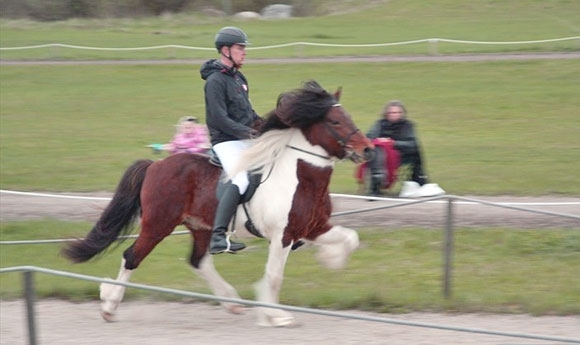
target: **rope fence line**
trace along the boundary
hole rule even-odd
[[[318,315],[349,319],[417,327],[429,328],[443,330],[500,336],[540,340],[580,344],[580,339],[545,335],[496,331],[476,328],[461,327],[420,322],[407,321],[389,318],[363,315],[294,306],[261,302],[249,300],[229,298],[174,289],[127,282],[122,282],[110,279],[106,279],[64,271],[55,270],[33,266],[18,266],[12,267],[0,268],[0,274],[11,272],[23,272],[27,273],[35,272],[88,281],[118,285],[138,289],[206,300],[211,300],[220,302],[235,303],[250,306],[280,309],[292,312],[308,313]],[[28,315],[28,321],[34,323],[34,315]],[[34,303],[32,298],[28,295],[27,303]],[[25,291],[34,291],[33,286],[31,286]]]
[[[257,47],[248,47],[247,50],[263,50],[274,49],[297,46],[338,47],[343,48],[385,47],[390,46],[406,45],[422,43],[428,43],[433,44],[443,42],[444,43],[487,45],[515,45],[530,44],[549,43],[576,40],[580,40],[580,36],[566,37],[540,40],[520,41],[474,41],[439,38],[431,38],[407,41],[385,43],[367,44],[337,44],[310,42],[293,42],[267,46]],[[179,45],[166,45],[143,47],[121,47],[117,48],[109,47],[95,47],[65,44],[60,43],[45,44],[28,46],[12,47],[0,47],[0,51],[39,49],[56,47],[65,48],[89,50],[112,51],[134,51],[145,50],[168,49],[166,48],[177,49],[212,51],[216,49],[212,47],[202,47]]]

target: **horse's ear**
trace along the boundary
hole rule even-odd
[[[342,91],[342,86],[337,89],[337,90],[334,94],[334,98],[335,98],[337,102],[338,100],[339,102],[340,98]]]

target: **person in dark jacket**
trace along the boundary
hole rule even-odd
[[[215,35],[215,47],[220,55],[219,59],[210,59],[203,64],[200,70],[201,78],[205,81],[204,92],[205,96],[206,122],[209,132],[213,151],[218,157],[225,172],[229,173],[236,167],[242,151],[249,146],[248,140],[258,135],[257,127],[263,120],[254,110],[249,98],[249,87],[246,77],[239,71],[245,62],[246,52],[246,47],[249,43],[246,33],[237,27],[224,27]],[[244,194],[249,184],[247,172],[240,172],[234,176],[221,194],[215,216],[211,241],[209,250],[211,254],[218,254],[224,252],[234,253],[245,248],[244,244],[231,241],[226,235],[229,224],[238,205],[240,196]]]
[[[383,110],[382,117],[370,129],[366,136],[372,139],[378,139],[388,141],[392,141],[394,147],[400,154],[401,164],[409,164],[412,170],[410,181],[404,182],[400,195],[402,197],[434,196],[445,194],[444,190],[434,183],[429,183],[423,164],[421,149],[415,133],[413,122],[407,119],[407,112],[403,103],[395,100],[387,103]],[[369,163],[371,178],[371,182],[370,191],[371,195],[380,195],[381,184],[385,177],[385,159],[389,159],[385,155],[384,150],[378,146],[375,149],[375,156]]]

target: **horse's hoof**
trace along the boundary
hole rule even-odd
[[[101,315],[104,320],[108,322],[114,322],[114,314],[108,312],[102,311],[101,310]]]
[[[301,326],[301,325],[296,319],[292,317],[293,318],[285,318],[281,320],[278,319],[274,320],[274,325],[275,327],[292,328],[296,328]]]
[[[231,305],[226,308],[228,312],[238,315],[243,314],[245,310],[244,306],[240,305]]]
[[[292,316],[288,316],[290,317],[268,317],[267,320],[261,320],[257,322],[257,325],[263,327],[268,327],[291,328],[295,328],[301,326],[301,324]]]

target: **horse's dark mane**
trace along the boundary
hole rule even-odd
[[[322,120],[326,115],[331,107],[337,103],[333,95],[324,90],[316,81],[312,80],[304,83],[302,87],[279,95],[276,108],[266,115],[266,120],[261,129],[262,133],[275,129],[284,129],[292,127],[297,128],[304,128]]]

